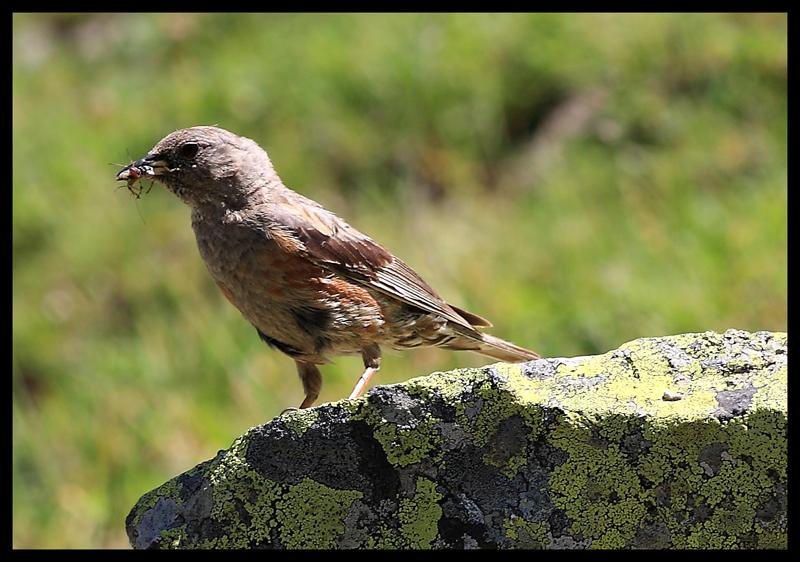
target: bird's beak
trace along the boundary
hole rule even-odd
[[[142,159],[136,161],[130,164],[118,172],[116,179],[120,181],[125,180],[135,180],[144,177],[153,177],[161,175],[171,171],[166,160],[161,159],[158,155],[149,155]]]

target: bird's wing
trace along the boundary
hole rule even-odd
[[[272,235],[279,238],[291,237],[300,253],[314,263],[350,280],[379,291],[389,296],[425,311],[439,314],[448,320],[470,329],[474,326],[491,326],[488,321],[474,314],[455,309],[447,303],[411,268],[380,245],[313,201],[298,195],[300,203],[293,198],[281,198],[270,211],[271,216],[278,217],[273,223]]]

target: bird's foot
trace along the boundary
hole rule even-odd
[[[366,369],[357,382],[354,388],[349,397],[351,399],[358,398],[363,393],[372,377],[379,369],[379,367],[367,367]]]

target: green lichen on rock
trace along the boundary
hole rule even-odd
[[[498,387],[485,382],[474,387],[474,394],[481,402],[481,406],[471,421],[462,401],[459,411],[463,425],[470,428],[476,446],[488,448],[487,452],[483,457],[484,462],[500,468],[505,476],[512,478],[526,463],[525,447],[517,446],[515,450],[509,450],[508,444],[500,442],[494,439],[504,422],[516,417],[521,420],[520,430],[524,431],[529,441],[538,439],[543,426],[543,411],[527,394],[527,381],[517,365],[497,365],[498,372],[509,377],[507,387]],[[521,446],[523,440],[513,441]],[[497,447],[501,443],[506,446]]]
[[[442,509],[439,503],[443,496],[436,489],[436,484],[427,478],[419,477],[416,481],[413,496],[399,499],[396,521],[385,521],[377,524],[368,538],[364,546],[370,549],[431,549],[438,535],[438,523],[442,515]]]
[[[786,481],[786,458],[785,417],[769,410],[756,410],[738,418],[721,423],[696,421],[671,427],[656,427],[647,434],[654,444],[637,465],[643,478],[654,489],[667,489],[671,491],[669,504],[656,506],[675,537],[674,545],[681,548],[728,548],[757,546],[757,534],[776,525],[785,526],[785,520],[758,521],[757,512],[776,499],[776,488],[782,487]]]
[[[399,385],[406,389],[409,394],[424,399],[428,399],[435,395],[440,397],[449,404],[457,404],[464,394],[472,389],[474,385],[479,384],[485,380],[485,368],[467,368],[445,372],[436,372],[429,375],[411,379]]]
[[[631,542],[647,512],[647,505],[644,499],[645,494],[636,471],[624,454],[617,443],[609,442],[600,443],[596,442],[591,429],[562,422],[559,427],[553,428],[552,441],[570,454],[567,462],[555,468],[549,481],[554,504],[563,511],[572,522],[570,532],[575,535],[590,539],[593,548],[622,548]]]
[[[440,458],[439,452],[441,439],[434,426],[437,420],[428,415],[417,416],[409,415],[396,418],[393,414],[397,409],[397,404],[364,404],[359,401],[363,405],[357,410],[349,410],[351,415],[350,419],[355,422],[362,421],[366,422],[372,430],[372,436],[381,446],[389,463],[396,467],[400,468],[417,463],[426,458],[435,461]]]
[[[524,549],[542,549],[548,542],[549,529],[546,522],[534,522],[528,521],[521,517],[512,516],[504,520],[504,529],[506,536],[511,540],[514,547]]]
[[[306,477],[297,485],[291,486],[276,505],[279,540],[284,548],[319,549],[330,549],[336,546],[337,539],[344,530],[344,519],[352,503],[363,496],[362,492],[346,490],[337,490],[318,483]]]
[[[429,457],[435,460],[439,458],[436,453],[439,437],[434,430],[434,420],[427,419],[423,421],[413,428],[401,427],[396,424],[388,423],[382,423],[375,428],[374,436],[381,444],[390,463],[400,468],[420,461]]]
[[[295,432],[298,436],[302,436],[317,420],[319,415],[317,410],[313,409],[292,411],[284,415],[286,425]]]
[[[728,331],[634,340],[607,354],[589,357],[545,359],[520,365],[498,364],[484,368],[440,373],[370,390],[366,398],[343,401],[281,416],[237,439],[229,449],[142,497],[126,521],[132,544],[138,548],[549,548],[786,548],[787,465],[787,357],[785,333]]]
[[[409,499],[401,499],[398,514],[401,525],[402,535],[409,548],[422,549],[429,549],[438,533],[437,525],[443,511],[437,502],[443,497],[436,490],[436,484],[432,481],[425,478],[418,478],[416,482],[415,495]]]
[[[274,504],[281,495],[281,487],[276,483],[264,478],[250,467],[245,456],[249,433],[236,440],[225,454],[206,474],[211,486],[213,506],[209,517],[227,531],[222,535],[202,542],[197,546],[204,548],[242,548],[268,540],[275,525],[275,511]]]

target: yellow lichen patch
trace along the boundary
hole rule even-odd
[[[427,376],[414,378],[402,384],[408,391],[410,395],[425,398],[435,393],[440,396],[447,402],[456,403],[459,397],[467,391],[475,380],[482,377],[483,369],[466,369],[457,371],[437,372]]]
[[[503,377],[507,377],[508,382],[505,386],[516,398],[520,404],[534,404],[541,403],[547,400],[550,387],[549,382],[528,378],[523,375],[521,366],[518,364],[498,363],[493,366],[497,373]]]
[[[564,360],[558,364],[552,376],[543,378],[525,377],[519,365],[498,364],[494,366],[498,373],[508,378],[508,389],[524,403],[556,404],[565,411],[582,415],[632,414],[652,416],[660,422],[671,423],[675,420],[705,419],[718,408],[717,393],[751,384],[767,391],[756,393],[756,403],[785,409],[786,389],[786,367],[775,373],[767,372],[762,363],[755,359],[741,367],[750,370],[737,384],[729,374],[720,372],[713,362],[703,365],[697,357],[720,345],[723,336],[709,332],[701,335],[687,334],[663,338],[649,338],[632,341],[611,352],[597,356]],[[681,360],[673,365],[668,358],[672,353]],[[744,351],[734,349],[733,353],[749,357]],[[734,360],[731,370],[739,368]]]
[[[713,392],[692,386],[680,388],[683,399],[675,401],[663,400],[665,391],[678,391],[672,374],[667,374],[653,362],[651,354],[632,354],[632,357],[647,358],[650,366],[639,369],[638,362],[635,370],[610,353],[603,355],[560,364],[552,377],[541,380],[524,376],[518,365],[496,365],[497,371],[509,377],[508,387],[524,403],[556,403],[565,411],[582,415],[635,414],[647,414],[666,419],[672,418],[695,419],[708,416],[717,405]]]
[[[750,406],[753,409],[768,409],[780,411],[786,411],[788,406],[788,367],[784,364],[768,376],[761,373],[753,379],[752,383],[758,390],[753,397],[753,400]]]

